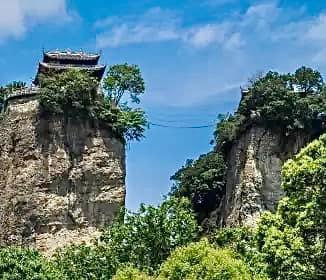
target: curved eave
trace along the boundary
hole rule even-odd
[[[39,75],[42,74],[46,74],[56,72],[61,72],[67,70],[74,69],[89,72],[92,76],[96,77],[99,81],[101,80],[104,74],[106,67],[105,65],[84,66],[68,65],[58,65],[48,64],[40,61],[37,74],[35,78],[34,83],[36,85],[38,85],[39,79]]]
[[[93,64],[97,64],[99,60],[100,56],[99,54],[76,53],[56,52],[44,52],[43,56],[44,61],[62,60],[79,61],[91,61],[95,63]]]

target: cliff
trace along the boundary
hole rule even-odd
[[[86,241],[95,236],[100,228],[110,223],[125,200],[125,148],[124,143],[114,137],[110,131],[89,120],[79,120],[62,116],[53,117],[41,115],[37,100],[32,98],[13,101],[9,104],[5,115],[0,124],[0,244],[15,244],[33,246],[44,251],[49,252],[68,243]]]
[[[286,137],[282,131],[257,126],[253,126],[245,131],[233,144],[227,155],[227,179],[226,192],[219,211],[218,223],[222,226],[232,226],[241,225],[254,226],[262,211],[268,210],[274,211],[277,203],[283,195],[281,188],[281,169],[284,162],[295,154],[311,140],[314,136],[302,133]]]

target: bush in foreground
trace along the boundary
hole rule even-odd
[[[179,248],[173,252],[166,262],[162,265],[158,279],[161,280],[182,280],[186,279],[191,280],[199,279],[204,280],[241,280],[262,279],[262,278],[253,276],[245,263],[241,260],[229,249],[225,249],[217,248],[210,244],[205,239],[199,242],[190,244],[186,247]]]
[[[27,249],[12,247],[0,249],[0,279],[7,280],[18,280],[22,279],[29,280],[54,280],[62,278],[62,275],[56,270],[54,268],[49,261],[42,256],[35,250],[31,249]]]
[[[154,279],[150,277],[144,273],[139,271],[139,270],[131,266],[126,266],[125,268],[119,269],[115,276],[111,279],[114,280],[152,280]]]

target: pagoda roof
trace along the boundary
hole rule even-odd
[[[106,67],[105,65],[79,65],[71,64],[73,65],[63,64],[55,64],[43,62],[40,62],[39,64],[38,71],[34,82],[37,86],[39,79],[39,75],[54,72],[61,72],[66,70],[73,69],[85,71],[90,72],[92,76],[96,77],[99,80],[101,80],[105,71]]]
[[[85,61],[94,61],[96,65],[100,57],[100,54],[95,53],[95,54],[83,52],[84,51],[77,52],[68,50],[66,51],[61,51],[57,50],[55,51],[51,51],[45,52],[43,53],[44,57],[44,61],[59,60]]]
[[[42,69],[47,69],[60,70],[71,69],[84,70],[95,71],[104,69],[107,67],[104,65],[84,65],[66,64],[55,64],[43,62],[40,62],[39,64],[39,68]]]

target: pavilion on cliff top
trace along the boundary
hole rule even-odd
[[[105,71],[106,66],[98,64],[100,56],[100,54],[92,54],[81,51],[82,52],[64,51],[60,51],[56,50],[56,51],[43,52],[43,61],[39,63],[38,70],[35,78],[34,83],[37,87],[39,84],[39,78],[40,74],[47,74],[55,72],[61,72],[68,69],[73,69],[84,70],[88,72],[95,77],[100,81],[102,78]]]
[[[4,101],[1,109],[0,107],[0,112],[6,109],[9,100],[24,98],[36,95],[39,91],[39,78],[40,74],[44,74],[59,73],[71,69],[75,69],[85,71],[100,81],[104,74],[106,67],[107,66],[99,64],[100,54],[95,54],[87,53],[82,51],[76,52],[68,50],[64,51],[55,50],[53,51],[43,52],[43,61],[39,63],[38,70],[35,78],[32,85],[29,87],[23,87],[19,89],[16,89],[4,97]]]

